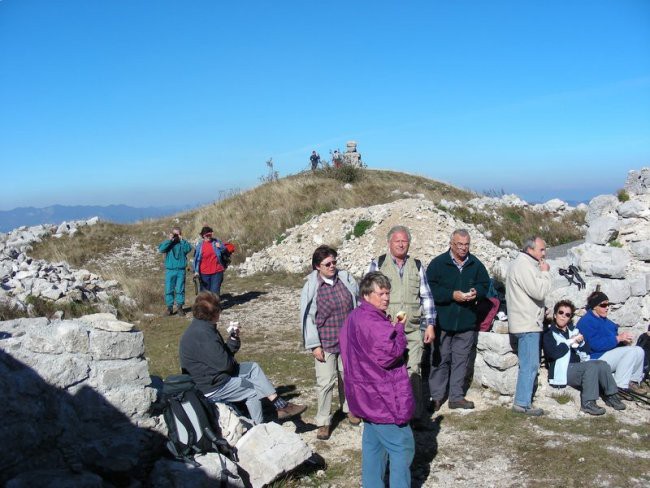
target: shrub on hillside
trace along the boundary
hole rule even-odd
[[[629,201],[630,198],[629,195],[625,189],[620,189],[617,193],[617,197],[620,202],[624,202]]]
[[[327,167],[321,170],[326,177],[335,179],[344,183],[354,183],[360,180],[363,176],[363,169],[355,166],[348,165],[344,165],[338,168],[332,167]]]

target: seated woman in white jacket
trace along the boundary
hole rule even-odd
[[[569,300],[561,300],[554,305],[553,323],[543,336],[543,346],[544,354],[549,364],[549,384],[558,387],[571,386],[581,390],[581,411],[593,415],[601,415],[605,413],[605,409],[599,406],[596,401],[602,389],[604,400],[607,405],[617,410],[624,410],[625,406],[617,396],[618,389],[609,366],[605,361],[595,360],[589,360],[589,347],[578,330],[572,323],[572,318],[576,308]]]

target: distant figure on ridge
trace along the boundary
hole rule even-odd
[[[320,162],[320,157],[318,153],[314,150],[310,156],[311,170],[314,171],[316,170]]]
[[[187,255],[192,249],[191,244],[186,240],[182,238],[181,227],[174,227],[168,239],[162,242],[158,247],[159,252],[165,254],[165,293],[166,315],[173,315],[174,298],[176,299],[177,309],[177,313],[181,316],[185,315],[183,308],[185,301],[185,281],[186,275]]]
[[[339,169],[342,165],[342,156],[338,149],[335,149],[332,155],[332,162],[334,167]]]
[[[388,252],[371,261],[368,272],[379,271],[391,281],[391,298],[387,313],[394,320],[398,319],[399,312],[405,313],[404,328],[407,344],[407,370],[412,387],[416,406],[412,427],[418,430],[427,428],[423,415],[425,410],[423,400],[421,366],[423,351],[423,343],[431,343],[435,337],[434,326],[436,319],[436,310],[433,297],[421,262],[408,254],[412,235],[407,227],[399,225],[391,228],[387,235]]]
[[[516,339],[519,364],[513,408],[514,412],[535,416],[544,415],[543,409],[532,407],[532,399],[540,362],[540,342],[545,314],[544,298],[552,288],[552,279],[549,272],[551,266],[545,261],[546,247],[545,242],[540,236],[533,236],[525,240],[522,250],[510,266],[506,278],[506,296],[509,324],[509,333]]]
[[[427,269],[427,275],[438,310],[438,331],[431,358],[432,363],[429,381],[431,395],[434,410],[439,410],[448,393],[448,407],[454,409],[473,409],[475,404],[465,398],[465,380],[472,350],[476,342],[477,302],[486,297],[489,287],[489,275],[484,265],[477,257],[470,253],[470,235],[466,229],[453,230],[450,240],[450,248],[432,260]]]
[[[276,409],[278,420],[284,420],[300,415],[308,407],[288,402],[280,396],[263,371],[256,362],[237,362],[234,357],[241,344],[238,326],[229,327],[229,336],[226,342],[217,328],[221,310],[219,296],[209,292],[200,292],[192,308],[193,319],[181,338],[179,348],[180,364],[184,373],[190,375],[197,386],[211,403],[245,401],[249,413],[249,417],[256,425],[264,422],[261,400],[266,397]]]
[[[337,269],[337,250],[323,244],[315,250],[312,257],[312,269],[302,290],[300,305],[300,317],[305,348],[313,353],[318,390],[318,404],[315,422],[318,427],[317,438],[326,441],[330,436],[332,394],[334,386],[338,382],[339,401],[343,412],[347,414],[350,424],[357,426],[361,420],[349,413],[343,386],[344,373],[339,345],[339,333],[346,317],[357,305],[358,287],[354,277],[346,271]]]
[[[194,274],[199,277],[200,283],[200,291],[210,291],[219,296],[225,269],[221,260],[222,248],[222,242],[218,239],[213,237],[213,229],[208,226],[204,226],[201,230],[200,234],[201,238],[197,243],[195,247],[195,253],[193,262]]]

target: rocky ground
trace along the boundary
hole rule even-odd
[[[467,397],[476,403],[475,411],[452,411],[445,406],[431,417],[431,431],[416,433],[416,457],[412,469],[414,486],[536,486],[542,484],[556,486],[573,479],[576,487],[587,483],[593,486],[646,486],[650,481],[650,469],[644,461],[650,457],[650,411],[630,402],[626,411],[616,412],[610,409],[603,418],[594,418],[578,412],[577,391],[567,391],[557,399],[550,395],[556,393],[546,386],[545,378],[541,378],[536,403],[549,413],[544,419],[529,419],[516,416],[509,411],[511,399],[477,386],[471,388]],[[241,360],[252,359],[261,363],[277,385],[297,402],[311,405],[304,417],[305,425],[285,424],[285,428],[296,429],[314,450],[324,458],[328,466],[326,470],[300,472],[285,482],[290,486],[360,486],[360,455],[362,428],[351,427],[344,419],[338,423],[330,440],[325,442],[316,440],[314,427],[309,425],[315,413],[316,391],[311,355],[303,350],[298,325],[299,289],[290,287],[275,287],[268,282],[261,284],[255,292],[241,289],[225,297],[226,309],[221,319],[225,327],[230,320],[240,322],[244,346],[239,354]],[[537,463],[560,448],[563,456],[572,459],[576,456],[578,465],[569,471],[540,469]],[[624,458],[627,464],[639,467],[622,473],[618,468],[611,474],[601,459],[603,452],[614,460]],[[605,450],[591,451],[593,443],[604,443]],[[574,455],[564,454],[567,450],[574,450]]]

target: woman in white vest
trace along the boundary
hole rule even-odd
[[[543,350],[549,366],[549,382],[552,386],[561,388],[567,385],[581,389],[581,411],[593,415],[602,415],[607,411],[596,403],[602,388],[605,404],[617,410],[624,410],[625,406],[617,396],[618,389],[609,366],[605,361],[595,360],[589,360],[589,348],[582,335],[573,324],[572,319],[576,308],[571,301],[563,300],[555,303],[552,326],[543,334]]]

